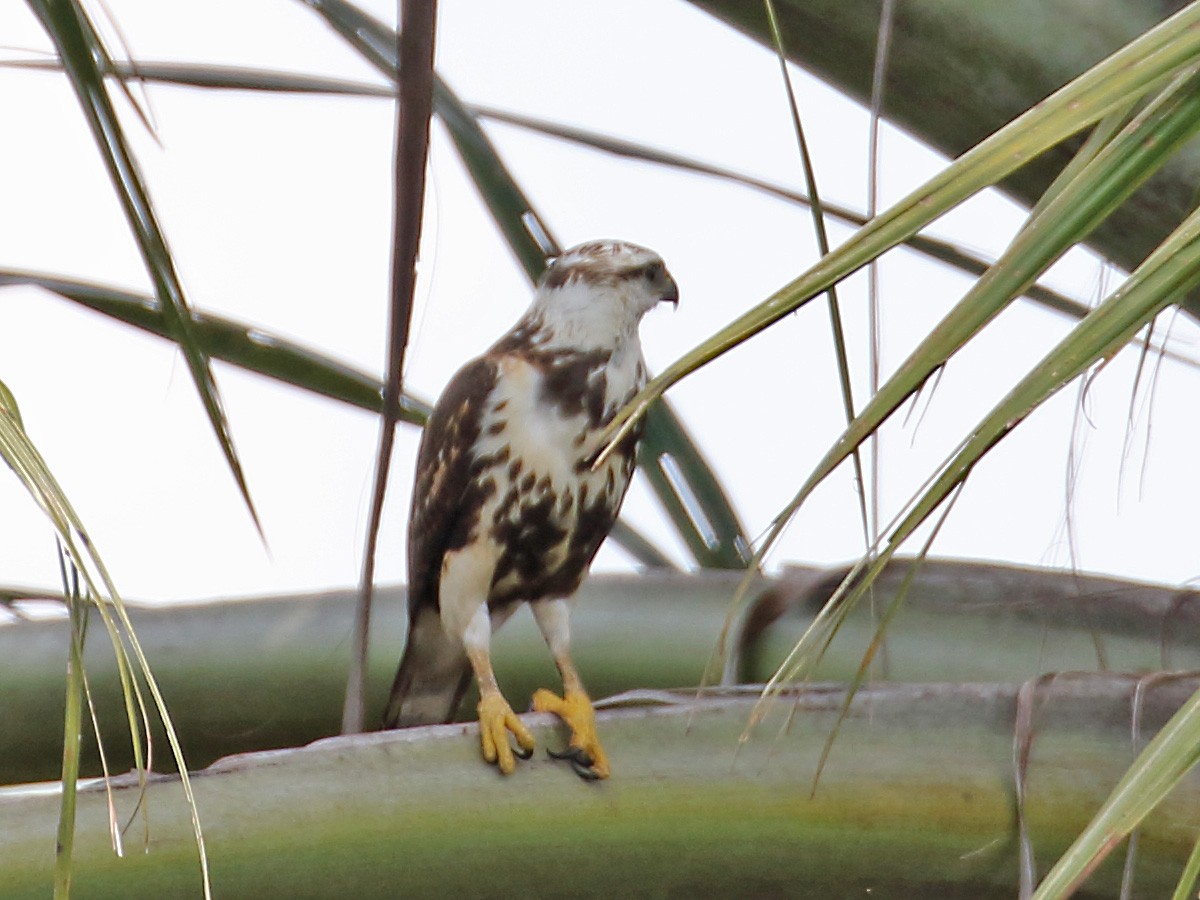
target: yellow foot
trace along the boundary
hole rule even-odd
[[[496,764],[503,775],[511,774],[515,768],[514,754],[523,759],[529,759],[535,746],[535,741],[531,733],[518,718],[502,695],[494,693],[483,697],[477,705],[483,756],[487,762]],[[509,731],[513,734],[519,749],[514,752],[508,737]]]
[[[567,691],[561,698],[547,689],[538,689],[532,699],[533,709],[540,712],[550,712],[560,717],[570,727],[571,735],[567,750],[561,752],[549,751],[552,757],[569,760],[577,774],[587,780],[605,779],[610,776],[610,766],[606,755],[598,740],[592,703],[584,691]]]

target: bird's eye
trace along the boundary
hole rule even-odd
[[[663,264],[655,262],[648,265],[644,268],[643,273],[646,279],[650,281],[656,281],[660,279],[663,274]]]

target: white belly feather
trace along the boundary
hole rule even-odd
[[[585,411],[565,416],[561,408],[544,396],[542,370],[516,356],[502,358],[499,376],[482,422],[479,455],[485,457],[508,450],[507,459],[521,461],[518,475],[508,466],[497,466],[493,473],[497,489],[487,499],[480,517],[480,528],[502,519],[519,520],[525,506],[549,494],[555,498],[553,522],[564,531],[561,540],[544,550],[544,568],[554,570],[564,562],[572,543],[582,503],[619,504],[629,483],[623,460],[612,456],[597,470],[589,465],[597,450],[601,431]],[[607,365],[589,372],[587,387],[595,391],[604,382],[603,422],[607,422],[640,385],[645,376],[638,351],[613,356]],[[511,571],[494,587],[502,592],[517,584],[521,575]],[[520,488],[522,503],[507,502],[513,490]]]

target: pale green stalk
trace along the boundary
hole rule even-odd
[[[1200,5],[1193,4],[1169,18],[1017,118],[953,162],[945,170],[868,223],[843,244],[789,284],[671,364],[628,404],[606,431],[607,445],[598,462],[617,444],[652,403],[677,381],[795,310],[829,287],[900,243],[983,188],[993,185],[1034,157],[1117,109],[1126,108],[1161,82],[1194,64],[1200,53]]]

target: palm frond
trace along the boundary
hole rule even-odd
[[[261,527],[233,441],[221,399],[208,360],[193,336],[189,307],[166,238],[106,87],[104,74],[110,69],[110,56],[78,0],[29,0],[30,6],[41,21],[54,45],[91,131],[141,253],[165,321],[183,353],[206,412],[241,495],[260,534]]]
[[[634,399],[609,427],[610,448],[627,432],[637,418],[674,383],[798,309],[832,284],[855,272],[982,189],[993,184],[1034,157],[1116,110],[1160,91],[1164,81],[1190,69],[1200,53],[1200,5],[1193,4],[1116,53],[998,131],[867,224],[813,267],[667,367]]]
[[[650,482],[688,548],[708,547],[697,563],[732,568],[745,568],[748,538],[724,491],[711,489],[720,484],[697,446],[686,435],[672,411],[656,412],[655,428],[663,451],[659,454],[639,452],[639,464],[644,470],[674,459],[679,476],[686,482],[682,490],[670,479],[651,477]],[[443,122],[497,227],[531,281],[537,281],[548,259],[561,251],[545,221],[515,181],[474,116],[441,79],[434,78],[434,110]],[[326,21],[385,76],[394,79],[397,67],[395,31],[344,0],[306,0]],[[702,535],[696,528],[699,521],[707,521],[713,529]],[[693,506],[693,514],[679,514]]]
[[[11,392],[5,387],[0,393],[0,455],[48,519],[56,535],[63,555],[80,578],[79,594],[87,597],[101,618],[111,642],[120,679],[138,780],[144,785],[147,763],[141,748],[142,734],[148,734],[148,713],[135,667],[150,694],[181,775],[181,786],[189,807],[193,835],[199,856],[201,881],[206,900],[211,898],[207,856],[199,815],[178,736],[162,695],[117,589],[78,515],[21,424]],[[70,685],[74,695],[66,727],[73,729],[64,752],[64,777],[75,764],[70,745],[81,726],[80,705],[83,686],[81,669]],[[56,864],[56,896],[64,896],[69,889],[71,859],[60,855]],[[60,821],[59,843],[74,826],[69,794]],[[77,636],[72,637],[71,654],[75,658]]]

